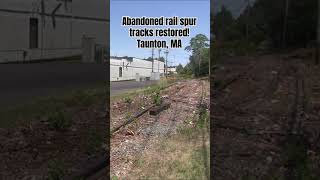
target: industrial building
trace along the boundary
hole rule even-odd
[[[177,74],[176,66],[168,66],[167,70],[168,72],[168,74]]]
[[[109,39],[108,34],[109,16],[109,6],[108,1],[94,0],[28,0],[0,0],[0,20],[1,24],[0,33],[0,63],[13,62],[25,62],[37,60],[73,57],[81,57],[90,61],[94,60],[96,54],[103,56],[101,52],[109,49],[108,44]]]
[[[155,60],[153,62],[148,60],[141,59],[132,57],[111,57],[110,60],[110,81],[137,80],[135,81],[152,80],[157,80],[162,76],[164,75],[165,71],[165,63],[161,61]]]

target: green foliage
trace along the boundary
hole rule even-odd
[[[51,112],[48,116],[49,127],[55,130],[65,130],[71,126],[71,119],[70,115],[60,110],[58,110],[54,112]]]
[[[112,176],[111,179],[112,180],[118,180],[120,179],[116,176]]]
[[[185,67],[183,71],[181,72],[184,74],[190,74],[190,73],[196,76],[197,77],[206,75],[209,73],[209,69],[210,51],[208,42],[209,40],[205,35],[201,34],[197,34],[195,37],[191,38],[190,43],[191,44],[184,49],[192,52],[192,54],[189,58],[189,63]]]
[[[163,102],[162,101],[160,94],[160,89],[159,89],[156,91],[155,92],[153,95],[153,103],[157,105],[159,105]]]
[[[59,180],[63,179],[63,177],[65,174],[65,168],[63,162],[58,160],[52,160],[49,162],[48,169],[48,180]]]
[[[317,0],[309,0],[301,1],[293,0],[289,2],[287,21],[285,19],[285,0],[256,0],[250,7],[245,9],[239,17],[233,18],[230,11],[224,7],[222,7],[221,11],[214,15],[214,24],[211,24],[215,38],[215,44],[219,44],[218,49],[222,49],[223,56],[230,53],[225,51],[225,49],[230,50],[236,55],[243,55],[244,52],[249,54],[255,52],[256,48],[252,48],[260,46],[264,41],[271,41],[271,49],[277,49],[281,47],[304,47],[312,40],[316,39],[317,11]],[[246,39],[247,31],[248,26],[248,39]],[[285,26],[287,30],[284,37]]]
[[[165,62],[165,58],[161,56],[160,58],[156,57],[153,58],[154,60],[158,60],[162,62]],[[148,57],[147,59],[144,60],[151,61],[152,61],[152,57]]]
[[[159,60],[160,61],[165,62],[165,58],[164,57],[160,57]]]
[[[227,36],[230,36],[230,32],[231,28],[234,24],[234,20],[230,11],[224,6],[222,6],[221,11],[215,15],[213,25],[214,27],[212,28],[216,38],[216,40],[221,41],[225,40]]]
[[[200,107],[199,110],[199,119],[197,123],[197,127],[201,129],[208,126],[209,122],[209,113],[206,109],[205,107]]]
[[[132,112],[127,112],[125,116],[125,119],[128,119],[132,117]]]
[[[183,71],[183,67],[180,63],[176,68],[177,73],[179,73],[179,74]]]
[[[130,104],[131,104],[133,100],[132,99],[132,98],[128,96],[124,98],[124,102]]]

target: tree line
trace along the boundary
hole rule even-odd
[[[231,12],[227,8],[223,6],[220,11],[213,16],[213,23],[212,25],[215,47],[224,53],[241,54],[249,53],[258,51],[294,48],[307,47],[313,45],[316,39],[317,15],[317,0],[256,0],[252,5],[248,5],[239,17],[233,17]]]

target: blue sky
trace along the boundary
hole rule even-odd
[[[130,56],[140,58],[146,58],[151,56],[151,49],[141,49],[137,48],[137,43],[135,38],[129,37],[128,32],[129,27],[125,27],[121,26],[122,16],[140,17],[145,16],[157,17],[164,16],[170,17],[174,16],[185,17],[197,17],[197,26],[190,26],[190,37],[183,37],[182,42],[183,48],[179,49],[169,49],[168,62],[168,66],[177,65],[180,63],[184,65],[188,63],[190,53],[184,50],[184,47],[188,45],[191,38],[200,33],[206,35],[209,39],[210,29],[210,0],[135,0],[111,0],[110,17],[110,26],[111,56]],[[155,48],[155,57],[158,57],[158,50]],[[163,51],[162,49],[161,55],[164,56]],[[160,40],[162,38],[156,38]]]

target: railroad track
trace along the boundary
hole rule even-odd
[[[158,114],[158,115],[150,117],[146,117],[140,121],[144,121],[141,123],[147,123],[143,125],[147,127],[148,127],[148,132],[150,133],[145,133],[145,134],[139,146],[141,149],[145,149],[148,145],[154,134],[155,133],[157,133],[157,131],[159,120],[162,115],[163,114]],[[183,110],[177,105],[173,105],[175,106],[171,106],[171,110],[166,114],[169,114],[168,119],[169,124],[166,125],[166,127],[170,127],[164,132],[171,134],[169,133],[173,132],[175,126],[173,125],[177,122],[175,120],[179,113],[182,113]],[[167,98],[168,101],[173,101],[171,102],[175,103],[172,99],[173,97],[181,95],[180,91],[186,87],[186,85],[185,84],[181,84],[172,90],[169,94]],[[197,101],[198,101],[198,105],[203,103],[203,99],[205,94],[204,83],[200,80],[195,87],[200,87],[202,92],[198,95],[200,96]],[[139,157],[143,156],[143,151],[138,151],[140,152],[135,153],[135,157],[139,159]]]
[[[220,94],[221,92],[222,94],[222,91],[226,89],[234,83],[246,76],[247,76],[249,71],[255,67],[255,64],[251,64],[250,66],[243,71],[239,73],[225,82],[225,83],[216,89],[214,87],[214,93],[210,96],[213,98]]]
[[[131,117],[126,121],[118,126],[112,130],[111,131],[111,135],[113,135],[117,132],[122,128],[128,125],[136,120],[141,116],[147,112],[152,108],[155,107],[155,104],[153,104],[151,105],[145,109],[141,111],[135,113],[135,115]],[[185,87],[185,85],[183,85],[179,87],[177,85],[177,89],[176,89],[168,95],[168,98],[172,97],[173,95]],[[179,81],[174,83],[173,83],[163,89],[164,90],[169,88],[178,83],[179,83]]]
[[[104,155],[101,158],[97,158],[97,159],[96,163],[92,163],[92,165],[82,170],[76,174],[73,175],[66,178],[67,180],[71,179],[70,180],[82,178],[89,179],[103,179],[103,178],[107,173],[104,172],[104,170],[109,164],[109,157],[108,157]],[[153,105],[143,111],[136,114],[135,118],[130,119],[127,121],[122,125],[112,131],[111,134],[112,134],[116,133],[119,129],[131,123],[137,118],[141,116],[145,113],[152,107],[155,105]],[[201,107],[203,103],[203,100],[205,92],[204,88],[204,84],[200,79],[201,92],[201,94],[198,101],[199,107]],[[168,99],[170,99],[177,93],[186,86],[183,83],[181,86],[179,86],[173,91],[168,95]],[[177,106],[176,108],[175,106],[174,111],[174,112],[170,118],[170,119],[172,123],[178,112]],[[149,137],[147,137],[144,143],[144,146],[147,146],[149,139]],[[153,124],[157,122],[159,120],[159,116],[156,116],[154,122],[153,120]],[[175,84],[173,84],[166,88],[168,88],[174,85]]]
[[[265,143],[272,145],[273,150],[272,151],[277,154],[274,158],[280,158],[281,164],[278,165],[286,168],[284,175],[286,179],[298,180],[304,172],[301,172],[301,164],[306,163],[308,156],[308,149],[310,145],[307,139],[309,138],[304,125],[307,119],[308,107],[308,85],[305,81],[305,75],[306,73],[302,62],[297,60],[282,60],[281,65],[277,73],[263,88],[259,93],[263,92],[263,94],[258,95],[257,91],[244,98],[245,100],[238,103],[233,103],[229,106],[225,108],[221,108],[221,112],[229,112],[225,114],[217,114],[217,118],[223,119],[214,122],[212,127],[226,129],[239,133],[247,135],[244,139],[251,143],[250,137],[256,139],[254,143],[261,140],[264,144],[264,138],[269,138]],[[254,102],[260,98],[267,101],[262,102],[268,102],[274,99],[272,95],[280,84],[284,88],[280,89],[279,99],[282,100],[279,106],[283,104],[282,102],[288,101],[289,108],[288,112],[284,111],[287,116],[286,118],[282,119],[277,118],[273,123],[280,125],[280,130],[274,133],[265,135],[264,128],[262,127],[263,134],[247,131],[248,127],[246,123],[243,127],[234,124],[226,123],[229,120],[233,123],[233,119],[229,119],[227,115],[230,112],[241,111],[241,113],[236,113],[240,116],[243,115],[245,123],[247,117],[255,117],[258,112],[263,108],[259,108],[257,113],[252,105],[247,109],[242,109],[241,106],[252,101],[256,106],[259,105],[259,101]],[[217,89],[218,93],[214,93],[216,95],[232,84],[253,74],[242,72],[230,81],[225,84],[221,89]],[[268,114],[265,119],[266,124],[271,123],[273,117],[280,117],[277,115],[268,117]],[[215,161],[224,160],[231,155],[226,153],[225,157],[219,155]],[[271,110],[278,107],[278,106],[269,105],[270,109]],[[253,127],[257,127],[260,133],[260,127],[252,123]],[[249,154],[247,155],[251,157],[255,155]],[[233,155],[238,157],[237,152]],[[262,156],[261,160],[267,157]],[[289,91],[284,91],[287,87]],[[260,105],[264,108],[264,103]],[[261,122],[265,120],[260,118]],[[282,111],[274,111],[280,113]],[[270,167],[268,168],[272,169],[275,167]],[[273,137],[269,135],[276,135]],[[263,114],[265,111],[261,111]],[[232,118],[234,116],[228,116]],[[302,165],[307,167],[308,165]],[[224,174],[222,171],[220,174]],[[296,152],[291,152],[295,150]]]
[[[103,169],[107,167],[109,163],[108,157],[104,156],[101,156],[103,157],[97,159],[96,163],[94,163],[88,168],[84,169],[76,174],[66,178],[68,180],[83,178],[90,179],[98,179],[103,177],[106,173],[103,173]],[[136,119],[141,116],[154,106],[155,105],[151,105],[150,107],[146,109],[141,112],[138,112],[134,117],[130,119],[120,126],[111,131],[111,135],[112,135],[118,131],[118,130],[131,123]],[[184,85],[177,87],[175,90],[170,93],[168,97],[169,99],[186,86]],[[203,83],[200,81],[202,87],[202,91],[199,104],[203,104],[202,103],[204,92]],[[172,122],[175,117],[177,109],[175,109],[175,113],[172,114],[174,115],[170,118]],[[155,116],[155,121],[152,123],[156,123],[159,119],[159,116]],[[149,138],[146,138],[144,145],[145,146],[147,145]],[[167,87],[168,88],[178,83],[175,83]]]
[[[104,179],[104,177],[107,173],[104,169],[109,166],[109,159],[110,158],[105,155],[101,155],[101,157],[96,159],[95,163],[91,163],[91,165],[67,177],[66,176],[66,180],[83,179],[89,179],[87,180],[93,179],[91,180],[100,179]],[[154,107],[154,104],[142,111],[138,112],[132,117],[122,124],[111,131],[111,135],[114,135],[118,130],[131,123],[138,118],[148,111],[153,107]],[[184,88],[184,84],[182,87],[179,87],[174,91],[169,95],[171,96],[177,92]],[[179,82],[178,80],[178,82],[171,84],[170,85],[165,88],[169,88]],[[86,163],[83,165],[85,166],[88,164]]]
[[[308,157],[307,153],[307,149],[309,145],[307,140],[307,136],[303,127],[303,123],[307,120],[305,115],[306,111],[306,92],[305,81],[303,77],[303,73],[298,65],[294,67],[295,75],[295,92],[292,105],[291,110],[288,115],[288,127],[287,131],[286,144],[283,151],[287,154],[286,161],[287,168],[286,175],[286,179],[291,180],[298,180],[302,177],[305,170],[301,170],[301,166],[307,166],[307,161]]]

